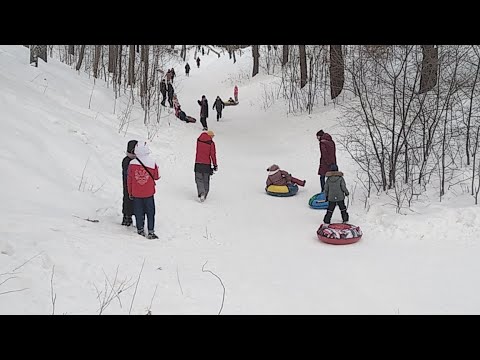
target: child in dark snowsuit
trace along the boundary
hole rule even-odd
[[[326,173],[327,180],[326,181],[324,190],[327,200],[329,204],[324,220],[324,224],[330,224],[331,219],[335,208],[338,203],[341,212],[343,223],[347,223],[349,219],[349,216],[344,202],[345,196],[349,196],[349,191],[347,190],[345,181],[343,177],[343,172],[338,171],[338,167],[335,163],[330,166],[331,171]]]
[[[122,167],[123,189],[123,204],[122,208],[123,218],[122,225],[127,226],[132,225],[133,205],[133,201],[129,197],[127,185],[128,166],[129,166],[131,160],[135,158],[134,149],[137,144],[137,140],[130,140],[127,145],[126,157],[122,161]]]

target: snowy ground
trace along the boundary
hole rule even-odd
[[[202,266],[220,276],[226,289],[223,314],[480,314],[480,290],[475,279],[480,270],[478,230],[480,226],[480,213],[468,194],[450,192],[441,204],[436,198],[422,200],[404,215],[396,214],[387,196],[372,198],[367,212],[358,184],[349,207],[351,222],[361,226],[365,234],[360,242],[347,246],[332,246],[317,241],[316,232],[325,212],[308,209],[307,200],[320,189],[317,171],[319,153],[315,132],[322,128],[334,136],[342,131],[337,125],[338,110],[321,107],[314,115],[286,116],[282,104],[276,103],[266,111],[262,110],[262,85],[272,80],[266,74],[238,82],[240,106],[224,108],[224,119],[217,123],[210,107],[209,128],[215,132],[219,170],[212,178],[209,198],[203,205],[197,201],[193,170],[196,140],[201,130],[201,123],[185,124],[171,115],[163,120],[150,146],[159,165],[162,178],[157,184],[156,241],[142,239],[133,230],[120,226],[122,193],[121,163],[128,140],[148,138],[141,113],[134,113],[126,135],[118,132],[120,120],[113,113],[113,91],[97,80],[89,109],[93,80],[52,59],[36,68],[28,66],[28,49],[21,46],[0,45],[1,173],[0,199],[0,314],[52,314],[51,281],[54,266],[53,288],[56,295],[55,314],[98,314],[97,291],[105,291],[105,273],[112,283],[118,266],[117,283],[127,279],[129,284],[135,283],[145,259],[131,314],[146,314],[157,286],[151,309],[153,314],[218,314],[222,301],[222,285],[211,273],[202,272]],[[183,109],[199,120],[198,100],[205,93],[211,106],[218,94],[224,99],[233,96],[233,84],[252,68],[250,55],[242,55],[234,65],[228,57],[204,56],[199,70],[194,63],[192,53],[189,61],[192,68],[189,79],[184,76],[183,65],[177,65],[176,91]],[[308,182],[294,198],[275,198],[264,194],[266,168],[274,162]],[[110,303],[104,314],[128,314],[135,289],[134,285]],[[336,158],[352,193],[355,186],[355,165],[339,147]],[[98,224],[74,217],[98,219]],[[341,219],[337,208],[333,220]]]

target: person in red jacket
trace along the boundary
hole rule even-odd
[[[135,152],[136,158],[130,162],[128,168],[127,183],[129,196],[133,201],[133,207],[136,220],[137,231],[139,235],[145,236],[144,226],[145,216],[147,216],[148,226],[148,233],[147,238],[152,239],[156,239],[159,237],[154,233],[155,215],[155,204],[154,200],[155,188],[155,180],[160,179],[157,163],[149,156],[150,152],[146,142],[138,142],[135,148]]]
[[[208,194],[210,177],[213,173],[213,172],[218,170],[216,155],[216,148],[213,139],[214,135],[213,131],[202,132],[202,133],[197,140],[195,164],[194,168],[195,176],[195,180],[197,187],[197,193],[201,203],[206,199]],[[213,163],[213,169],[211,166]]]
[[[318,175],[320,175],[321,192],[325,191],[324,190],[325,184],[325,176],[328,171],[330,171],[330,166],[337,163],[336,158],[336,149],[335,144],[330,134],[326,133],[322,130],[319,130],[316,135],[319,142],[320,152],[321,155],[319,168],[318,171]]]
[[[239,86],[235,85],[234,90],[234,96],[235,102],[238,102],[238,87]]]

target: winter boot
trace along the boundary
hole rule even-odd
[[[200,196],[200,202],[202,202],[203,203],[205,199],[205,195],[203,192]]]
[[[131,216],[127,216],[126,219],[126,221],[125,226],[129,227],[130,226],[133,224],[133,221]]]
[[[138,235],[145,236],[145,234],[144,229],[139,230],[137,231]]]
[[[121,225],[126,226],[127,226],[127,216],[125,215],[124,214],[123,219]]]
[[[149,231],[147,238],[150,239],[158,239],[158,237],[152,230],[151,232]]]

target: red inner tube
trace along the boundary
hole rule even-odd
[[[336,245],[343,245],[355,243],[361,239],[361,236],[350,238],[342,238],[338,239],[334,238],[329,238],[322,235],[319,231],[321,227],[317,230],[317,235],[319,239],[320,240],[326,243]],[[337,230],[343,230],[352,228],[353,226],[349,224],[337,223],[333,223],[335,224],[329,224],[328,227],[329,228]]]

